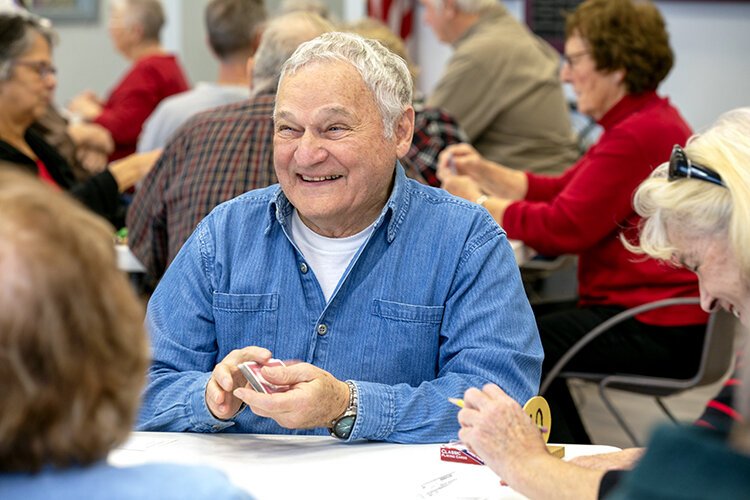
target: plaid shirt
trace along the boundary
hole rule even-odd
[[[439,153],[449,145],[464,142],[468,142],[468,138],[457,122],[449,114],[438,108],[425,107],[421,100],[417,99],[414,103],[415,113],[415,121],[414,134],[411,147],[405,158],[401,159],[409,176],[435,187],[440,187],[440,182],[435,175],[436,173]]]
[[[274,89],[241,102],[220,107],[199,114],[186,123],[168,144],[159,160],[136,192],[127,217],[128,243],[132,251],[144,265],[152,278],[160,278],[199,222],[217,205],[250,190],[267,186],[276,182],[272,156],[273,124],[272,118],[275,96]]]

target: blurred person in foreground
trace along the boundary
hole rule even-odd
[[[517,491],[532,498],[594,498],[611,492],[611,498],[746,498],[750,487],[750,387],[747,369],[743,384],[736,394],[735,406],[744,417],[736,421],[729,435],[701,426],[661,427],[654,434],[645,454],[633,471],[621,478],[614,492],[608,476],[616,472],[570,464],[548,455],[539,431],[518,404],[493,385],[468,390],[465,395],[465,409],[459,412],[460,438],[481,456],[492,469]],[[708,312],[722,308],[734,314],[746,329],[750,324],[750,252],[746,251],[750,240],[750,107],[725,113],[709,130],[692,138],[684,150],[675,145],[669,164],[659,166],[637,190],[634,199],[635,210],[642,217],[639,242],[635,245],[624,243],[634,251],[684,267],[698,275],[702,308]]]
[[[218,206],[200,223],[167,270],[148,305],[147,323],[154,343],[153,359],[138,428],[171,431],[329,434],[346,441],[361,439],[411,443],[447,441],[459,430],[448,396],[463,393],[468,387],[493,381],[521,402],[537,392],[542,351],[512,249],[497,223],[477,206],[407,178],[397,159],[409,150],[413,132],[412,81],[404,61],[376,41],[345,33],[327,33],[299,46],[282,68],[274,110],[274,166],[280,184],[249,192]],[[287,391],[267,394],[252,391],[237,366],[251,360],[265,366],[272,356],[290,362],[287,367],[262,367],[263,378]]]
[[[0,318],[0,467],[0,496],[4,499],[125,499],[162,498],[241,499],[249,496],[233,486],[223,474],[211,469],[186,465],[152,464],[130,467],[112,467],[105,462],[109,451],[128,439],[136,414],[150,354],[143,326],[143,309],[124,274],[117,269],[112,242],[113,228],[73,200],[6,163],[0,169]]]
[[[124,214],[120,193],[131,187],[149,171],[158,156],[158,152],[130,156],[111,164],[103,171],[79,182],[75,180],[68,163],[54,147],[47,143],[42,135],[32,127],[36,120],[45,114],[51,102],[57,81],[56,72],[52,59],[52,45],[55,38],[54,33],[36,17],[20,10],[15,13],[0,13],[0,159],[17,164],[47,182],[69,192],[92,210],[118,226],[123,222]]]
[[[451,146],[441,156],[438,174],[449,192],[484,205],[512,239],[518,239],[544,255],[578,254],[578,300],[537,304],[534,310],[545,354],[543,375],[588,331],[624,310],[660,299],[698,296],[696,276],[684,269],[675,269],[653,258],[635,258],[617,239],[622,230],[635,234],[639,218],[631,205],[633,190],[668,156],[674,144],[684,145],[691,130],[676,108],[655,90],[672,68],[673,54],[662,16],[652,2],[629,0],[586,0],[566,17],[565,63],[561,71],[562,78],[573,85],[580,111],[596,119],[605,129],[599,141],[564,174],[554,177],[519,172],[484,159],[469,145]],[[689,378],[698,367],[705,333],[706,314],[695,306],[677,306],[643,313],[620,324],[585,347],[565,368],[577,372],[624,373]],[[549,438],[552,442],[585,444],[591,442],[564,379],[556,379],[544,395],[549,401],[556,423]]]

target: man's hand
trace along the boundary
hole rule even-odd
[[[486,176],[486,170],[493,167],[492,163],[485,159],[474,147],[467,143],[461,143],[448,146],[438,155],[438,163],[437,176],[442,180],[447,174],[460,175],[467,175],[475,180],[480,181]]]
[[[346,383],[338,380],[329,373],[308,363],[296,363],[283,367],[263,367],[261,373],[266,380],[274,385],[289,386],[289,390],[281,393],[265,394],[255,392],[252,388],[243,386],[234,391],[234,396],[247,404],[254,413],[260,416],[271,418],[283,427],[291,429],[305,429],[319,427],[329,427],[332,421],[346,410],[349,400],[349,389]]]
[[[458,196],[474,203],[483,193],[476,181],[465,175],[452,175],[443,179],[441,187],[453,195]]]
[[[206,387],[205,397],[208,408],[215,417],[221,419],[228,419],[235,415],[243,402],[234,396],[233,392],[238,388],[245,387],[247,381],[237,367],[241,362],[252,361],[262,364],[268,361],[272,355],[270,351],[259,347],[253,346],[231,351],[214,369]]]

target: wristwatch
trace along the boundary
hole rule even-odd
[[[356,385],[351,381],[345,381],[349,387],[349,404],[343,413],[331,422],[331,426],[329,429],[331,436],[345,440],[350,436],[356,421],[358,405],[358,394]]]

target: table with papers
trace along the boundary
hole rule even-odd
[[[494,499],[523,497],[506,486],[501,486],[499,479],[488,467],[440,461],[440,444],[406,445],[371,442],[346,443],[330,437],[316,436],[134,432],[128,442],[110,454],[109,461],[114,465],[123,466],[154,462],[169,462],[212,466],[225,472],[230,480],[259,499],[291,498],[330,499],[374,498],[391,499],[454,498]],[[566,445],[566,458],[613,451],[618,448],[606,446]]]

